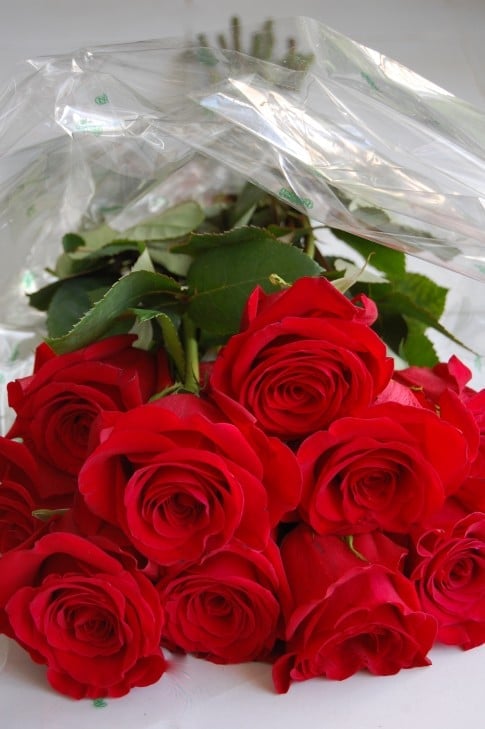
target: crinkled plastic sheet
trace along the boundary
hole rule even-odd
[[[121,231],[188,197],[206,203],[217,190],[237,189],[246,178],[308,213],[315,221],[361,235],[482,281],[485,277],[485,114],[378,52],[362,46],[309,18],[278,20],[259,37],[260,58],[240,50],[224,49],[215,43],[172,39],[80,49],[76,53],[28,61],[26,72],[11,83],[0,97],[0,324],[12,350],[15,344],[8,331],[39,331],[42,319],[27,306],[25,295],[51,280],[44,267],[55,262],[63,233],[92,228],[104,222]]]

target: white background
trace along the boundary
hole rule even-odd
[[[483,41],[485,26],[485,3],[481,0],[340,0],[239,0],[82,0],[0,0],[0,80],[10,75],[16,62],[35,55],[71,50],[87,44],[155,38],[225,28],[231,15],[237,14],[246,22],[263,20],[267,17],[305,15],[316,18],[335,29],[396,59],[463,98],[485,108],[485,46]]]
[[[342,683],[316,681],[292,687],[285,698],[273,695],[268,670],[265,666],[218,667],[188,659],[178,660],[169,676],[154,687],[133,692],[130,696],[96,710],[89,701],[79,705],[56,695],[45,686],[44,669],[31,664],[17,647],[12,645],[4,670],[0,648],[0,726],[10,729],[54,729],[100,727],[123,729],[248,729],[307,728],[332,729],[456,729],[460,726],[484,729],[483,689],[485,676],[485,649],[464,653],[456,649],[438,649],[433,652],[433,667],[402,672],[397,677],[375,678],[362,674]],[[200,31],[226,29],[229,17],[237,13],[244,22],[263,20],[271,16],[308,15],[404,63],[431,80],[485,110],[485,0],[300,0],[294,3],[287,0],[227,0],[223,2],[204,0],[0,0],[0,84],[9,80],[17,64],[27,58],[64,51],[91,44],[196,34]],[[452,287],[446,325],[477,349],[485,352],[485,314],[484,285],[429,267],[427,273]],[[464,352],[465,361],[475,365],[475,381],[485,384],[478,362]],[[439,350],[446,353],[446,346],[438,339]]]

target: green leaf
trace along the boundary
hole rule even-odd
[[[110,329],[115,321],[126,313],[130,308],[139,306],[145,297],[160,296],[167,293],[170,297],[175,297],[180,294],[180,285],[173,279],[161,274],[148,271],[137,271],[128,274],[117,281],[106,293],[67,334],[57,337],[51,337],[46,341],[59,354],[75,350],[103,337]]]
[[[29,305],[41,311],[47,311],[48,308],[53,296],[58,289],[64,284],[64,280],[58,280],[28,295],[29,301]]]
[[[417,366],[431,367],[438,363],[439,359],[432,342],[426,335],[426,326],[416,321],[405,317],[407,326],[407,335],[398,353],[404,360]]]
[[[110,242],[122,237],[120,233],[106,224],[103,224],[90,230],[82,231],[80,234],[84,240],[86,247],[92,250],[103,247]]]
[[[157,240],[162,240],[181,237],[191,232],[203,222],[205,216],[201,207],[195,201],[188,201],[172,207],[164,211],[158,216],[152,218],[121,233],[108,225],[104,224],[90,230],[83,231],[79,234],[69,233],[64,236],[63,245],[66,253],[71,253],[84,246],[90,255],[100,249],[106,249],[101,255],[111,255],[112,251],[107,250],[107,245],[117,242],[120,246],[123,242],[126,248],[135,248],[138,241]]]
[[[148,251],[152,260],[157,264],[164,267],[166,270],[175,275],[185,277],[192,260],[189,256],[173,253],[166,242],[147,242]]]
[[[368,294],[377,303],[379,314],[376,329],[385,342],[411,364],[434,365],[437,360],[436,352],[425,332],[429,326],[460,346],[465,346],[439,322],[445,308],[448,290],[421,274],[406,271],[404,254],[350,234],[333,230],[334,234],[350,245],[362,255],[368,255],[374,251],[370,261],[370,265],[384,272],[389,281],[385,284],[370,284],[367,289]],[[357,281],[357,288],[363,290],[362,281]]]
[[[63,279],[55,289],[49,303],[46,321],[47,330],[49,337],[61,337],[71,330],[76,323],[80,320],[91,307],[95,301],[102,297],[113,284],[114,277],[98,276]]]
[[[241,192],[238,196],[236,201],[227,212],[227,228],[233,228],[240,227],[247,224],[250,220],[258,203],[267,196],[267,193],[251,183],[247,183]]]
[[[275,274],[290,283],[303,276],[315,276],[320,274],[321,268],[313,260],[297,249],[267,237],[253,240],[242,245],[230,245],[206,251],[197,257],[188,272],[187,283],[191,292],[188,310],[190,316],[196,325],[212,333],[225,334],[230,335],[238,331],[244,306],[249,295],[258,284],[267,292],[279,290],[268,281],[271,274]]]
[[[66,252],[59,255],[56,262],[55,267],[51,272],[60,279],[72,277],[77,272],[75,271],[77,263],[74,258],[72,254]]]
[[[135,240],[151,241],[152,240],[165,240],[182,237],[196,229],[203,221],[205,216],[203,211],[199,204],[193,201],[189,201],[177,205],[164,211],[158,216],[131,228],[125,232],[125,236]]]
[[[147,248],[142,244],[143,249],[140,255],[131,268],[131,271],[138,271],[142,270],[155,272],[155,270],[149,253]]]
[[[166,313],[160,313],[157,318],[157,321],[161,328],[166,350],[173,360],[180,378],[184,378],[186,365],[185,360],[185,355],[183,347],[179,337],[177,329],[172,319]]]
[[[389,313],[380,311],[378,319],[373,327],[379,335],[393,352],[397,354],[401,351],[404,342],[408,334],[407,320],[399,314]]]
[[[66,278],[104,267],[109,260],[126,255],[133,254],[132,257],[140,256],[143,252],[145,248],[144,244],[138,241],[121,240],[117,241],[111,241],[105,245],[95,250],[89,250],[85,248],[69,253],[61,254],[56,262],[55,273],[59,278]]]
[[[447,289],[437,284],[427,277],[421,274],[406,271],[406,263],[404,253],[341,231],[333,230],[334,234],[363,256],[368,259],[371,266],[385,273],[392,284],[392,289],[397,293],[403,293],[411,297],[419,307],[425,309],[437,319],[443,314],[446,302]]]
[[[172,359],[175,365],[180,378],[183,379],[185,372],[185,354],[178,332],[177,327],[172,318],[166,313],[151,309],[132,308],[130,310],[139,320],[144,321],[157,320],[162,332],[165,348]]]
[[[444,312],[448,290],[444,287],[440,286],[422,274],[417,273],[407,272],[405,276],[401,277],[398,281],[392,282],[395,289],[413,298],[416,304],[430,312],[436,319],[440,318]]]
[[[352,209],[353,214],[358,220],[366,225],[369,229],[376,230],[388,229],[391,223],[391,219],[385,211],[379,208],[366,206],[359,206]]]
[[[269,224],[266,229],[272,236],[279,240],[283,242],[292,242],[295,236],[299,231],[291,227],[287,226],[283,226],[274,224]]]
[[[416,320],[427,326],[433,328],[460,346],[465,346],[438,321],[433,312],[421,305],[414,296],[394,290],[393,284],[376,284],[370,286],[371,296],[376,302],[381,316],[395,315],[399,315],[403,317]],[[382,293],[377,293],[380,287]]]
[[[230,230],[223,233],[205,233],[201,234],[195,233],[188,238],[188,241],[172,247],[173,252],[179,254],[187,254],[193,256],[197,256],[211,250],[231,246],[245,246],[249,244],[261,242],[267,240],[276,241],[276,238],[270,233],[263,228],[249,226]]]
[[[395,250],[344,231],[332,229],[332,233],[339,239],[343,241],[350,246],[366,259],[370,265],[387,274],[390,279],[398,278],[406,273],[405,257],[404,253]]]
[[[154,341],[154,334],[152,324],[148,321],[144,321],[134,318],[129,328],[129,333],[136,336],[136,340],[134,341],[133,346],[139,349],[147,351],[152,349]],[[124,318],[117,321],[126,321],[124,316]]]
[[[84,239],[80,236],[76,234],[72,233],[68,233],[63,236],[62,243],[63,248],[66,253],[72,252],[85,245]]]

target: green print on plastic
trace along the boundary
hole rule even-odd
[[[293,191],[289,189],[285,188],[281,188],[278,193],[279,197],[287,200],[291,204],[295,204],[309,209],[313,208],[313,201],[308,198],[303,198],[299,196]]]

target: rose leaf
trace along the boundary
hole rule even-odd
[[[189,299],[188,312],[195,324],[207,332],[230,335],[238,331],[244,306],[249,295],[258,284],[268,293],[279,290],[278,286],[271,283],[270,278],[274,274],[290,284],[304,276],[318,276],[322,271],[317,263],[298,249],[267,237],[248,241],[243,245],[229,245],[206,251],[195,259],[188,273]]]

